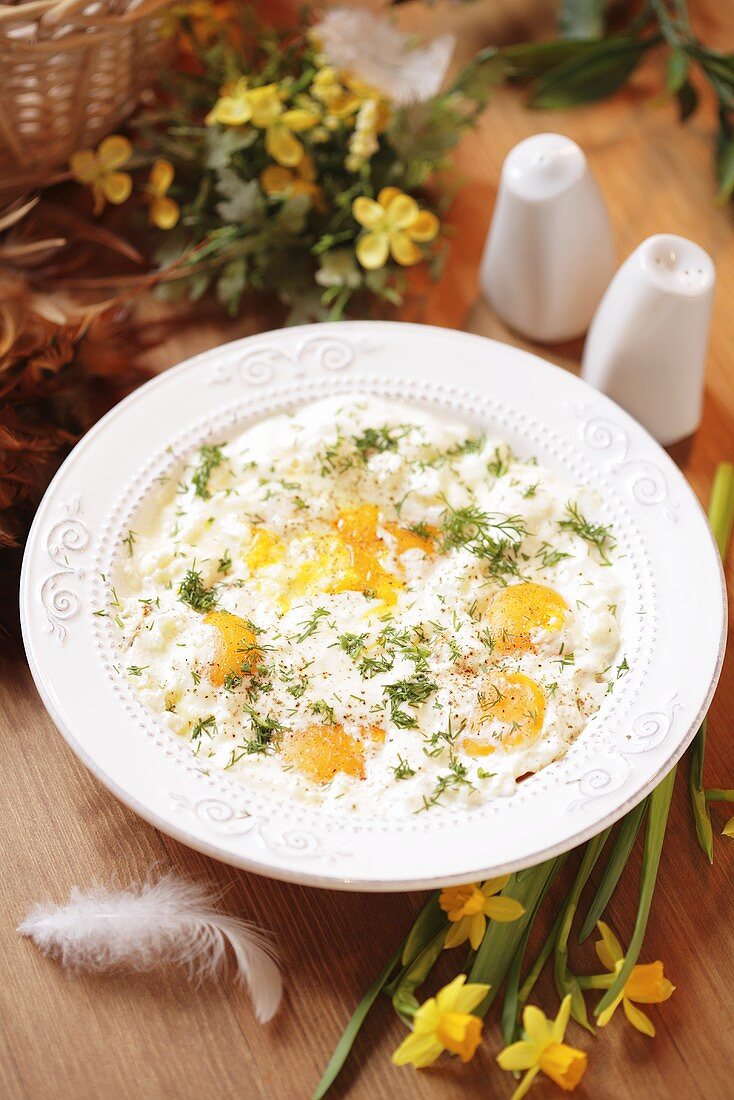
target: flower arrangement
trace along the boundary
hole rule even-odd
[[[640,963],[675,780],[675,767],[654,791],[616,825],[605,830],[574,853],[553,858],[537,866],[487,882],[448,887],[431,895],[408,934],[366,993],[349,1022],[315,1092],[313,1100],[321,1100],[331,1088],[349,1054],[363,1020],[382,992],[410,1032],[391,1057],[394,1064],[422,1069],[448,1053],[468,1063],[483,1043],[484,1019],[502,994],[499,1020],[504,1046],[495,1056],[498,1067],[520,1078],[510,1100],[522,1100],[540,1072],[566,1092],[579,1086],[590,1062],[587,1052],[564,1041],[570,1020],[589,1032],[609,1026],[620,1004],[628,1024],[647,1037],[655,1037],[655,1024],[639,1005],[663,1005],[676,989],[665,975],[662,961]],[[644,834],[638,908],[632,935],[626,951],[610,926],[602,920],[643,824]],[[695,829],[703,851],[713,861],[713,843],[708,804],[715,801],[734,802],[733,790],[703,788],[705,724],[689,751],[691,799]],[[615,836],[577,935],[582,945],[596,928],[600,936],[594,948],[603,973],[577,974],[569,964],[569,943],[584,891],[614,832]],[[722,463],[717,472],[708,516],[723,559],[726,555],[734,524],[734,466]],[[549,917],[550,928],[532,962],[526,966],[528,947],[548,893],[569,860],[576,856],[579,860],[566,897]],[[421,1004],[415,995],[445,954],[468,943],[469,948],[460,965],[459,974]],[[552,1021],[530,999],[543,971],[550,962],[561,1007]],[[600,994],[590,1020],[585,997],[597,990]],[[734,818],[724,828],[723,835],[734,836]]]
[[[447,163],[447,154],[487,100],[488,90],[472,91],[460,75],[446,92],[439,92],[453,47],[448,36],[420,48],[385,21],[363,12],[334,10],[313,28],[306,23],[284,32],[254,26],[243,8],[216,9],[203,0],[180,13],[185,70],[170,78],[161,103],[133,120],[132,143],[118,134],[104,140],[97,150],[80,150],[69,163],[73,178],[91,189],[95,214],[107,203],[147,207],[149,221],[156,231],[155,261],[162,266],[178,260],[178,277],[167,291],[197,300],[210,286],[231,314],[247,290],[270,291],[290,306],[299,319],[338,319],[356,296],[399,304],[407,286],[409,269],[424,263],[437,275],[446,244],[440,215],[446,203],[436,185],[436,173]],[[379,50],[369,50],[369,39],[378,39]]]

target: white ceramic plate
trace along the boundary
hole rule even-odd
[[[38,510],[25,554],[21,588],[22,625],[28,658],[39,691],[57,726],[76,753],[115,794],[153,825],[211,856],[259,873],[320,886],[368,890],[412,889],[472,880],[525,867],[572,848],[612,823],[647,795],[682,755],[708,706],[721,668],[726,629],[726,607],[721,566],[704,514],[676,466],[642,428],[613,403],[572,376],[521,350],[466,334],[424,326],[356,322],[298,328],[251,337],[198,356],[148,383],[111,411],[79,444],[58,473]],[[532,455],[576,484],[590,483],[604,501],[603,522],[614,523],[627,592],[622,644],[630,669],[564,757],[522,784],[514,795],[478,809],[417,815],[407,822],[382,822],[378,805],[370,817],[339,816],[292,803],[278,804],[223,772],[206,773],[187,747],[157,725],[116,670],[110,621],[93,613],[106,604],[102,576],[111,574],[123,535],[157,476],[170,471],[207,438],[233,433],[267,416],[334,393],[367,392],[463,417],[505,437],[519,455]]]

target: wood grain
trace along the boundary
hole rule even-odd
[[[190,851],[142,822],[104,790],[76,760],[42,709],[18,644],[1,642],[0,716],[3,762],[0,778],[0,1096],[38,1100],[269,1098],[307,1097],[361,993],[408,927],[421,895],[357,895],[309,890],[243,874]],[[627,91],[610,102],[572,112],[528,113],[517,90],[500,90],[478,129],[461,146],[458,173],[467,180],[461,216],[463,263],[454,266],[442,292],[452,309],[430,316],[453,324],[457,301],[466,305],[463,328],[524,346],[475,295],[476,263],[489,219],[501,161],[514,143],[535,131],[557,129],[577,139],[587,152],[610,209],[621,259],[648,234],[665,230],[689,235],[710,251],[717,263],[719,282],[710,349],[704,420],[698,434],[673,452],[702,501],[706,501],[717,461],[734,458],[734,244],[731,210],[714,207],[710,159],[713,112],[709,109],[681,128],[671,106],[653,107],[647,94],[658,79],[653,61]],[[575,1031],[572,1036],[590,1051],[590,1069],[578,1096],[604,1100],[734,1096],[729,1066],[734,1053],[729,1007],[734,978],[734,842],[716,837],[716,865],[710,870],[692,835],[682,766],[643,958],[661,958],[678,989],[669,1003],[650,1010],[659,1032],[652,1041],[631,1030],[621,1014],[596,1040]],[[244,994],[226,983],[194,990],[176,970],[153,976],[70,977],[14,933],[15,926],[34,902],[48,897],[60,902],[74,885],[141,879],[152,866],[188,873],[227,890],[223,905],[271,927],[280,943],[288,991],[282,1013],[264,1029],[254,1023]],[[334,1096],[387,1100],[396,1097],[508,1097],[512,1081],[492,1065],[500,1041],[494,1023],[476,1060],[467,1068],[449,1061],[422,1073],[392,1068],[388,1059],[403,1031],[386,1004],[377,1005]],[[550,5],[537,0],[507,0],[400,13],[405,24],[431,31],[453,27],[463,55],[492,41],[521,39],[549,28]],[[711,713],[707,783],[734,785],[734,666],[729,656]],[[218,322],[188,330],[156,350],[156,365],[162,368],[201,349],[256,329],[263,319],[249,316],[235,325]],[[639,853],[630,864],[608,916],[623,939],[629,938],[634,911]],[[726,6],[709,0],[696,6],[699,33],[726,49]],[[580,345],[535,350],[576,372]],[[573,950],[573,964],[580,973],[596,968],[590,944]],[[532,1094],[540,1100],[559,1093],[549,1082],[537,1081]],[[549,1010],[556,1002],[547,984],[540,984],[539,997]],[[727,815],[714,811],[718,829]]]

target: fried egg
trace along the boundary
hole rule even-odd
[[[106,612],[115,620],[120,666],[144,706],[189,747],[204,769],[221,769],[280,798],[294,798],[354,813],[397,818],[510,796],[520,781],[563,756],[628,667],[619,645],[625,594],[615,566],[615,532],[599,520],[599,501],[472,426],[424,411],[360,396],[331,398],[200,447],[159,494],[136,531],[125,532]]]

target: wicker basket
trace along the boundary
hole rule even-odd
[[[0,3],[0,192],[19,190],[46,182],[53,169],[65,165],[73,151],[94,145],[132,111],[142,92],[151,86],[165,59],[168,46],[161,34],[161,13],[173,0],[23,0],[19,3]]]

